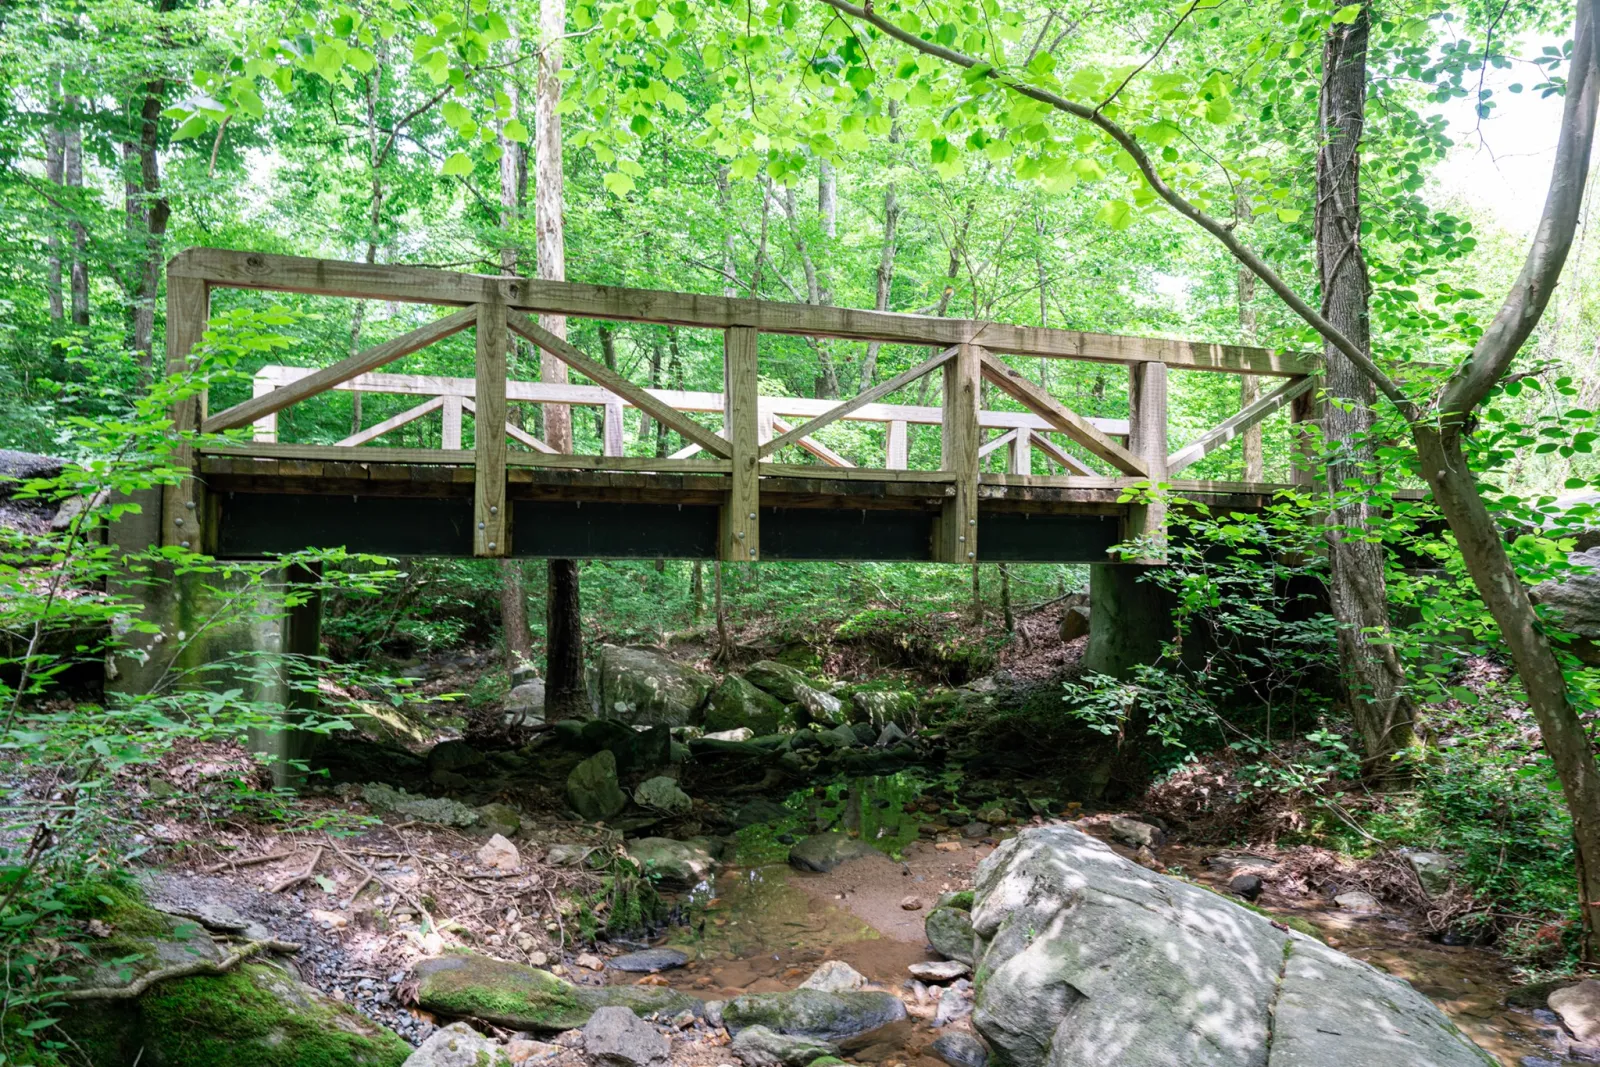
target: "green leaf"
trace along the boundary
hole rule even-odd
[[[604,174],[603,181],[606,188],[615,195],[619,197],[626,197],[635,187],[635,182],[631,177],[618,171],[612,171]]]
[[[526,144],[529,140],[529,132],[523,122],[513,118],[505,123],[503,133],[506,139],[521,144]]]
[[[447,159],[443,165],[442,172],[445,176],[459,177],[470,175],[473,169],[473,163],[471,157],[464,152],[456,152]]]
[[[1303,211],[1296,209],[1280,208],[1275,212],[1279,221],[1285,224],[1291,224],[1299,220],[1303,216]]]
[[[1119,200],[1102,202],[1096,216],[1096,221],[1106,225],[1115,230],[1122,230],[1128,228],[1133,222],[1133,209],[1127,202]]]
[[[1365,6],[1362,2],[1341,7],[1333,16],[1331,20],[1333,24],[1353,24],[1357,19]]]

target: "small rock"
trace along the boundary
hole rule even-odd
[[[690,1009],[685,1009],[672,1018],[671,1025],[676,1029],[681,1031],[693,1026],[696,1020],[695,1012]]]
[[[498,835],[509,838],[515,835],[521,827],[520,817],[515,809],[504,803],[493,802],[481,806],[476,809],[482,829],[492,835]]]
[[[848,964],[841,961],[830,960],[823,963],[801,984],[800,988],[814,989],[830,992],[852,991],[862,989],[868,982],[867,978]]]
[[[331,929],[343,929],[348,925],[349,919],[345,913],[321,909],[312,909],[307,916],[315,923],[322,924]]]
[[[465,1023],[457,1022],[436,1031],[406,1059],[404,1067],[488,1067],[512,1062],[496,1042],[478,1033]]]
[[[501,834],[496,833],[476,853],[477,860],[482,866],[500,870],[511,871],[519,869],[521,864],[520,856],[515,846]]]
[[[1412,869],[1425,893],[1431,898],[1436,898],[1448,892],[1453,882],[1453,860],[1444,854],[1429,852],[1405,853],[1405,859]]]
[[[964,825],[961,831],[963,837],[972,840],[978,840],[988,836],[992,828],[990,824],[986,822],[974,820]]]
[[[734,1039],[730,1047],[734,1054],[748,1067],[803,1067],[820,1058],[834,1055],[837,1051],[836,1047],[825,1042],[801,1036],[781,1034],[761,1025],[753,1025],[742,1030]]]
[[[900,906],[903,910],[910,911],[914,911],[921,910],[923,906],[923,901],[919,898],[913,895],[908,895],[900,900]]]
[[[604,969],[605,965],[604,961],[599,957],[591,953],[586,953],[578,955],[574,962],[578,967],[593,971],[599,971]]]
[[[1088,607],[1074,606],[1069,608],[1063,613],[1059,626],[1059,637],[1064,644],[1088,635],[1090,629],[1091,611]]]
[[[706,1001],[703,1008],[705,1018],[708,1025],[714,1028],[721,1028],[723,1024],[722,1012],[725,1002],[718,1000]]]
[[[1360,913],[1377,913],[1382,911],[1382,907],[1378,900],[1369,893],[1362,891],[1349,891],[1336,895],[1333,902],[1342,909]]]
[[[1159,848],[1164,842],[1164,835],[1160,829],[1147,823],[1121,816],[1115,816],[1108,822],[1108,829],[1113,839],[1131,848],[1143,847],[1152,849]]]
[[[579,866],[590,854],[595,851],[594,847],[575,844],[560,843],[550,846],[545,861],[552,866]]]
[[[668,948],[655,948],[621,955],[610,960],[609,965],[612,969],[633,973],[654,973],[659,971],[681,967],[688,962],[689,956],[680,950]]]
[[[930,1051],[937,1057],[953,1067],[986,1067],[988,1060],[988,1051],[978,1039],[968,1034],[960,1032],[942,1035],[931,1044]]]
[[[959,960],[948,960],[933,962],[922,962],[911,964],[907,971],[916,978],[926,981],[937,982],[949,981],[964,976],[970,972],[970,965]]]
[[[1248,901],[1253,901],[1259,897],[1263,889],[1263,881],[1257,874],[1241,873],[1233,875],[1228,884],[1229,891]]]
[[[1558,1015],[1563,1023],[1580,1043],[1589,1043],[1600,1039],[1600,981],[1590,979],[1555,990],[1548,995],[1549,1008]]]
[[[739,727],[737,728],[710,732],[703,735],[704,739],[708,740],[741,742],[748,741],[756,736],[754,730],[748,727]]]
[[[646,779],[634,792],[633,799],[640,807],[670,815],[679,815],[686,814],[692,810],[693,801],[678,785],[674,779],[664,776],[659,776]]]
[[[940,997],[934,1021],[934,1027],[941,1027],[971,1014],[973,1010],[973,998],[971,982],[962,979],[944,990]]]
[[[943,852],[961,852],[962,846],[959,841],[943,841],[935,844],[936,851]]]
[[[650,1067],[657,1064],[666,1064],[670,1055],[670,1041],[626,1007],[611,1006],[598,1008],[583,1029],[583,1051],[593,1060],[616,1067]]]

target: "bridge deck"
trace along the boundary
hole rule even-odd
[[[1164,529],[1163,495],[1132,503],[1129,490],[1159,485],[1216,507],[1259,509],[1284,485],[1182,480],[1180,471],[1281,408],[1301,423],[1313,415],[1315,359],[1248,348],[1015,327],[998,324],[205,250],[190,250],[169,264],[169,370],[184,370],[207,324],[211,288],[229,286],[439,304],[463,309],[321,369],[268,366],[257,373],[252,399],[212,414],[203,395],[174,412],[178,427],[194,433],[182,456],[194,473],[162,499],[162,539],[236,558],[332,546],[390,555],[1108,562],[1113,545]],[[543,328],[527,311],[710,327],[724,330],[725,388],[721,393],[645,389]],[[921,364],[846,401],[758,395],[758,340],[763,332],[924,344],[934,349]],[[1280,377],[1262,398],[1176,453],[1167,453],[1167,367]],[[1003,353],[1128,364],[1130,418],[1100,419],[1078,415],[1001,357]],[[331,444],[279,442],[278,412],[329,390],[381,393],[417,401],[411,408]],[[513,414],[520,403],[596,409],[602,456],[561,455]],[[467,328],[478,335],[475,378],[379,373],[392,361]],[[522,336],[594,385],[509,380],[505,358],[511,334]],[[683,446],[670,456],[624,455],[628,407],[669,431]],[[815,436],[835,422],[877,423],[883,466],[854,446],[847,458]],[[939,426],[938,470],[911,470],[908,427]],[[939,382],[938,406],[893,403],[893,395],[929,373]],[[982,410],[980,382],[1016,400],[1023,410]],[[427,447],[386,447],[372,443],[399,431]],[[720,426],[691,417],[709,411]]]

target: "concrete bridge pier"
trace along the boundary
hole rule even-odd
[[[1084,670],[1120,678],[1128,676],[1137,665],[1154,663],[1159,659],[1163,644],[1171,641],[1176,633],[1174,619],[1177,598],[1152,580],[1155,567],[1135,564],[1090,564],[1090,635],[1083,659]]]

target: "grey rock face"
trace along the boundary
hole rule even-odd
[[[815,687],[801,671],[775,661],[764,660],[753,664],[745,673],[744,678],[757,688],[765,691],[787,705],[798,705],[812,721],[828,725],[836,725],[843,721],[843,704],[838,698]]]
[[[732,1041],[730,1049],[746,1067],[804,1067],[819,1058],[837,1053],[837,1048],[828,1043],[805,1037],[777,1033],[763,1026],[756,1025],[745,1028]]]
[[[953,1032],[939,1037],[931,1044],[930,1049],[934,1054],[952,1067],[985,1067],[988,1062],[988,1051],[978,1039],[962,1032]]]
[[[789,864],[801,870],[825,873],[848,861],[869,855],[874,851],[871,846],[841,833],[822,833],[805,838],[791,848],[788,858]]]
[[[1109,828],[1112,837],[1119,842],[1131,848],[1157,848],[1164,843],[1164,835],[1159,828],[1141,821],[1121,816],[1110,819]]]
[[[506,699],[503,710],[507,722],[515,722],[524,725],[537,725],[543,723],[545,706],[545,682],[536,678],[517,685],[511,689]]]
[[[641,807],[671,815],[687,814],[693,808],[693,801],[678,785],[674,779],[663,776],[646,779],[634,792],[634,801]]]
[[[1359,913],[1377,913],[1381,911],[1382,907],[1379,901],[1368,892],[1356,890],[1338,894],[1333,901],[1342,909]]]
[[[712,690],[715,679],[658,653],[640,649],[603,644],[599,659],[599,683],[600,715],[631,724],[663,724],[675,726],[689,725]]]
[[[654,973],[665,970],[681,967],[688,962],[688,955],[676,949],[664,948],[643,950],[619,956],[610,960],[608,966],[616,970],[633,973]]]
[[[403,1067],[510,1067],[511,1061],[504,1048],[491,1039],[480,1034],[465,1023],[457,1022],[438,1030],[405,1060]]]
[[[1481,1067],[1492,1062],[1410,986],[1298,934],[1279,931],[1269,920],[1202,888],[1147,871],[1070,826],[1032,828],[1005,842],[978,867],[972,924],[982,946],[975,969],[984,976],[972,1021],[1002,1060],[1018,1067],[1386,1067]]]
[[[1589,979],[1554,991],[1548,995],[1548,1006],[1560,1017],[1563,1024],[1581,1043],[1592,1043],[1600,1040],[1600,981]]]
[[[1447,893],[1453,882],[1453,863],[1450,857],[1440,853],[1426,852],[1415,852],[1404,855],[1408,864],[1412,869],[1423,889],[1431,899]]]
[[[803,988],[781,993],[747,994],[728,1000],[723,1009],[724,1025],[735,1035],[748,1027],[762,1026],[776,1033],[832,1041],[842,1040],[906,1018],[904,1003],[891,994],[873,991],[829,992]]]
[[[616,1067],[654,1067],[666,1064],[670,1055],[670,1040],[625,1007],[603,1007],[594,1011],[583,1031],[584,1052],[595,1062]]]
[[[627,801],[618,784],[616,758],[610,750],[604,750],[576,766],[569,775],[567,782],[567,797],[573,808],[582,818],[592,821],[611,818],[623,809]]]
[[[914,722],[916,718],[917,702],[915,695],[907,691],[858,691],[850,696],[855,721],[868,723],[880,729],[889,725],[904,727]]]
[[[629,985],[593,987],[575,985],[547,971],[472,953],[461,952],[419,961],[412,970],[417,982],[417,1003],[427,1010],[449,1016],[471,1016],[509,1029],[555,1032],[584,1027],[597,1010],[608,1007],[621,1007],[641,1016],[653,1013],[675,1014],[698,1004],[693,998],[664,987]]]
[[[1533,587],[1529,593],[1535,603],[1553,609],[1559,628],[1579,638],[1569,647],[1584,662],[1591,665],[1600,664],[1600,547],[1593,547],[1570,554],[1568,562],[1579,569],[1587,569],[1587,573],[1569,572]]]
[[[950,906],[940,906],[930,911],[925,921],[925,933],[929,942],[941,956],[970,965],[974,962],[974,935],[970,912],[961,908]]]
[[[813,989],[829,992],[838,992],[859,990],[867,984],[867,978],[843,961],[830,960],[823,963],[801,984],[800,988]]]

